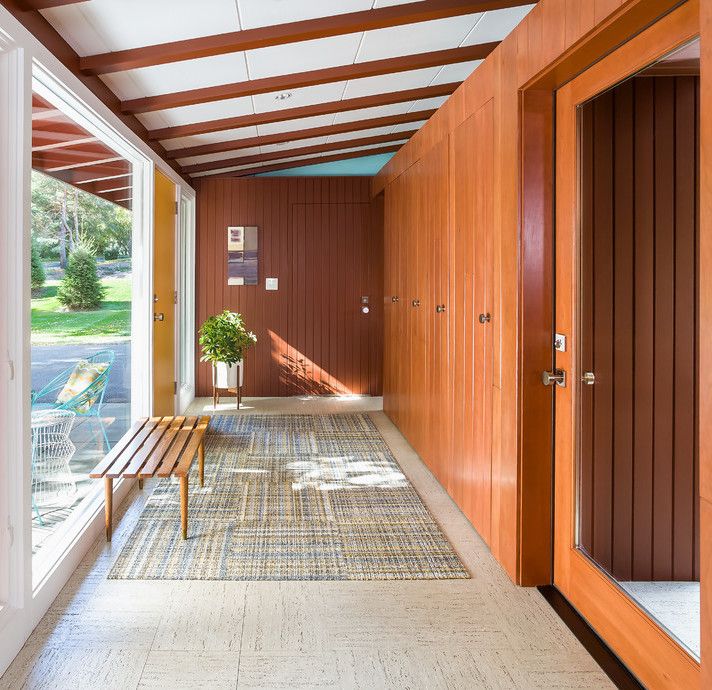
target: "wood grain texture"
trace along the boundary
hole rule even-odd
[[[582,476],[581,543],[595,561],[620,580],[691,580],[699,578],[697,414],[697,202],[699,178],[696,158],[699,142],[697,125],[698,77],[666,77],[633,78],[582,106],[582,183],[585,201],[581,216],[582,268],[582,370],[595,372],[596,384],[582,388]]]
[[[551,337],[551,254],[546,251],[551,187],[551,168],[546,178],[536,178],[552,160],[541,147],[547,128],[545,106],[529,116],[521,91],[538,90],[543,104],[557,88],[675,6],[674,0],[641,0],[581,3],[570,0],[542,0],[432,117],[384,167],[372,181],[372,195],[385,191],[387,215],[391,212],[402,232],[401,242],[408,227],[407,207],[417,195],[412,169],[436,147],[451,144],[456,129],[493,98],[494,132],[493,210],[491,227],[493,295],[492,464],[490,547],[511,578],[519,583],[538,584],[548,581],[551,543],[545,524],[551,511],[539,501],[547,494],[547,477],[551,477],[551,414],[539,388],[538,374],[547,366],[547,350]],[[451,494],[465,512],[471,504],[462,476],[463,447],[455,437],[445,473]],[[471,165],[476,147],[471,143],[456,167],[450,164],[448,202],[451,231],[455,232],[453,188]],[[402,430],[407,429],[396,409],[406,409],[409,404],[395,402],[410,395],[406,386],[399,391],[386,391],[386,409]],[[460,352],[465,346],[465,329],[450,314],[450,351]],[[443,418],[443,425],[435,425],[429,445],[446,445],[449,432]],[[523,171],[522,156],[528,146],[539,147],[537,163]],[[400,353],[408,352],[409,342],[396,326],[387,331],[385,349],[389,337],[398,337]],[[466,420],[455,395],[452,399],[453,426],[457,429]],[[463,255],[450,252],[448,268],[453,276]],[[450,281],[451,303],[468,286]],[[455,359],[449,363],[454,379],[467,374]],[[392,259],[386,263],[386,275],[390,274]],[[436,199],[440,192],[436,189],[430,192]]]
[[[381,391],[382,305],[383,285],[382,215],[376,203],[370,203],[367,178],[261,178],[243,179],[219,178],[197,182],[197,324],[201,323],[210,315],[227,308],[241,313],[259,341],[246,355],[244,395],[251,396],[346,393],[379,395]],[[226,229],[229,225],[256,225],[259,229],[259,265],[258,286],[227,286]],[[209,366],[197,362],[197,395],[208,395],[211,389]],[[265,291],[265,277],[279,278],[279,291]],[[369,314],[361,313],[361,296],[369,296]]]

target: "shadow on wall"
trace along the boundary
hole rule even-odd
[[[271,343],[271,358],[278,365],[280,383],[286,387],[290,394],[320,395],[350,394],[353,392],[334,377],[288,343],[274,332],[269,331]]]

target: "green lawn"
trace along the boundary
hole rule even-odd
[[[32,298],[32,343],[64,343],[73,342],[80,343],[97,342],[110,340],[114,341],[130,337],[131,329],[130,319],[131,309],[131,277],[105,278],[101,282],[107,290],[100,309],[91,311],[67,311],[58,301],[56,295],[59,281],[47,281],[41,292],[41,296]]]

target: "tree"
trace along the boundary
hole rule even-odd
[[[44,269],[37,244],[33,239],[31,245],[31,289],[35,292],[39,291],[43,286],[46,278]]]
[[[57,297],[60,303],[72,310],[85,310],[98,308],[104,296],[105,290],[101,283],[97,273],[96,260],[91,246],[85,241],[80,239],[69,257],[64,277],[57,291]]]

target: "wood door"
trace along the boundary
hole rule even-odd
[[[493,216],[494,140],[493,104],[490,100],[455,130],[451,137],[451,168],[458,173],[452,175],[452,216],[451,255],[453,264],[451,288],[451,313],[450,318],[453,346],[450,359],[454,370],[453,391],[453,473],[450,479],[456,500],[485,541],[490,542],[491,520],[492,442],[493,328],[497,315],[493,313]]]
[[[693,38],[698,30],[698,4],[692,1],[677,9],[562,88],[557,95],[556,170],[556,331],[567,336],[566,351],[556,351],[556,367],[566,372],[566,387],[556,387],[555,442],[555,479],[554,576],[555,584],[629,668],[647,686],[653,688],[699,688],[699,664],[622,591],[613,579],[580,548],[578,488],[581,480],[580,449],[586,441],[581,421],[586,411],[582,364],[589,348],[582,335],[590,318],[588,302],[583,297],[581,288],[586,269],[581,254],[596,248],[584,246],[581,234],[581,220],[588,198],[579,181],[579,171],[585,149],[579,136],[579,126],[583,104]],[[610,282],[605,274],[597,275],[596,280]],[[605,213],[605,207],[594,200],[600,210]]]
[[[154,314],[153,329],[153,415],[171,415],[175,413],[175,250],[176,224],[176,186],[164,175],[156,169],[155,176],[154,201],[154,238],[153,285],[154,299],[153,310]]]

